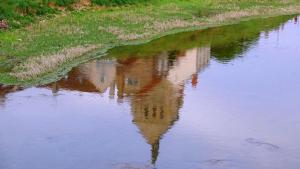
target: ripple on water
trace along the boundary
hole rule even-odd
[[[271,143],[266,142],[252,138],[247,138],[246,141],[247,143],[257,147],[261,147],[269,151],[277,151],[281,148],[279,146]]]

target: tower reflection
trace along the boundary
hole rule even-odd
[[[114,98],[121,103],[126,99],[130,103],[133,121],[146,141],[151,147],[151,163],[155,164],[158,158],[160,141],[163,136],[174,124],[179,118],[179,111],[183,104],[184,90],[186,80],[191,80],[191,84],[195,87],[198,82],[198,73],[208,66],[210,58],[210,47],[202,47],[184,51],[175,51],[163,52],[156,56],[152,56],[145,58],[138,58],[133,56],[123,59],[108,59],[96,60],[86,64],[82,65],[70,72],[68,76],[61,80],[53,84],[48,85],[55,94],[60,89],[81,91],[86,92],[97,92],[101,93],[108,92],[110,98]]]

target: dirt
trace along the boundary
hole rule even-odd
[[[91,0],[79,0],[77,1],[73,4],[69,5],[74,9],[79,10],[84,9],[91,6],[92,4]],[[64,6],[59,6],[53,2],[49,2],[48,5],[49,7],[59,9],[57,10],[65,11],[66,9],[66,7]]]
[[[80,0],[74,4],[73,7],[76,9],[83,9],[87,7],[91,6],[91,0]]]

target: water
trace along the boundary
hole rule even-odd
[[[174,35],[159,39],[145,45],[122,47],[111,50],[106,58],[92,61],[74,68],[68,75],[59,81],[48,85],[23,89],[15,86],[1,86],[0,91],[0,169],[146,169],[151,168],[166,169],[297,169],[300,165],[300,111],[299,107],[300,89],[300,26],[297,18],[287,16],[246,22],[236,25]]]

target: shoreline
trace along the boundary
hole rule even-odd
[[[289,6],[285,8],[279,8],[282,10],[274,9],[269,9],[263,14],[259,14],[253,11],[252,16],[249,12],[239,11],[241,15],[237,15],[233,17],[229,17],[217,22],[212,22],[204,23],[200,26],[193,26],[174,28],[167,30],[163,32],[160,32],[155,35],[149,37],[132,40],[123,40],[110,44],[105,44],[101,45],[102,47],[90,50],[79,56],[77,56],[43,72],[39,72],[31,77],[21,78],[17,78],[10,72],[5,73],[1,73],[0,78],[0,84],[9,85],[30,86],[39,85],[43,85],[49,83],[54,82],[58,80],[64,76],[73,68],[85,62],[105,56],[109,50],[115,48],[123,46],[128,46],[145,44],[157,39],[167,36],[185,32],[189,32],[207,29],[217,27],[228,25],[232,25],[251,20],[263,18],[267,18],[286,15],[296,15],[300,13],[300,6]],[[223,15],[227,16],[226,13],[222,13],[212,17]],[[26,65],[26,60],[20,63]],[[48,58],[45,54],[43,59]],[[263,8],[258,10],[264,10]],[[23,72],[24,70],[19,69]],[[37,58],[36,56],[32,58]]]

